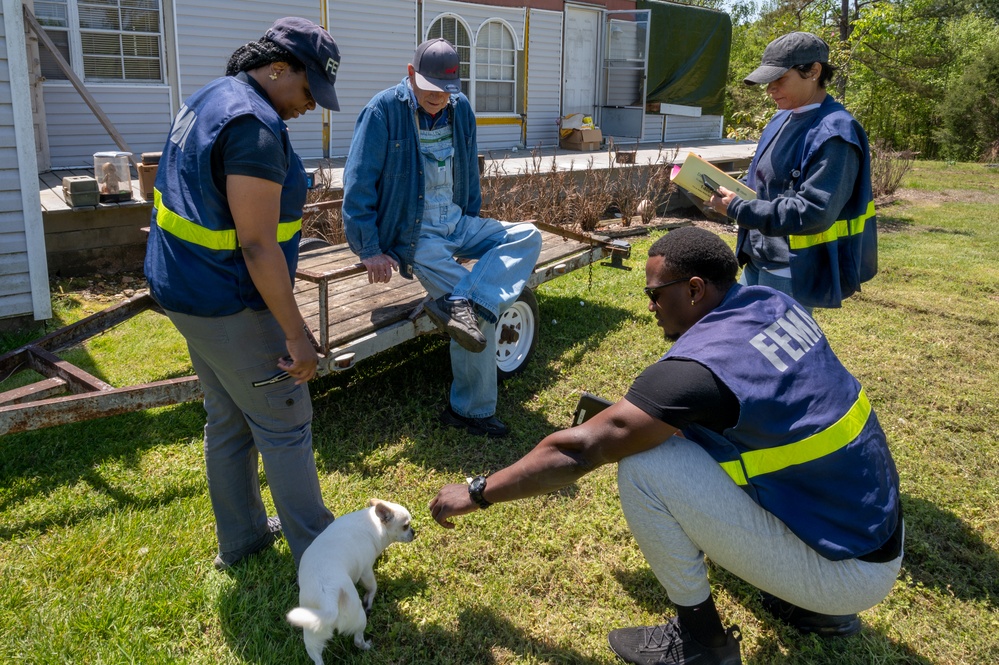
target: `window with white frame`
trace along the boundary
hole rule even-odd
[[[513,35],[508,27],[501,21],[491,20],[482,26],[476,40],[475,57],[475,112],[513,113],[515,109],[516,93],[516,49]]]
[[[427,39],[444,38],[454,46],[459,56],[460,65],[459,70],[462,92],[471,97],[470,82],[470,71],[471,43],[468,29],[457,17],[450,15],[445,15],[435,19],[428,32]]]
[[[428,30],[427,39],[443,37],[454,45],[459,55],[462,91],[470,98],[476,113],[516,113],[517,55],[515,38],[509,26],[501,20],[490,20],[481,25],[473,47],[467,26],[455,15],[442,15],[435,19]]]
[[[69,62],[75,73],[87,82],[161,82],[163,78],[161,59],[161,0],[34,0],[35,15],[65,60]],[[67,78],[46,48],[39,47],[42,74],[45,78],[54,80]]]

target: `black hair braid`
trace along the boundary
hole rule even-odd
[[[247,71],[276,62],[285,62],[296,72],[303,70],[305,66],[293,55],[273,42],[264,38],[257,41],[245,44],[234,51],[226,65],[225,76],[233,76],[241,72]]]

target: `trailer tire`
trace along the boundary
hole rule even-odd
[[[320,249],[331,246],[331,244],[322,238],[310,237],[302,237],[299,242],[299,254]]]
[[[530,288],[525,288],[518,299],[502,314],[496,326],[496,353],[498,381],[503,381],[522,372],[533,354],[538,338],[539,309],[535,295]]]

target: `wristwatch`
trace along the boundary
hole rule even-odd
[[[477,504],[481,509],[485,509],[493,505],[483,497],[483,492],[486,486],[486,477],[479,475],[475,477],[467,479],[469,495],[473,502]]]

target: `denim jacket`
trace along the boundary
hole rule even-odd
[[[344,188],[343,217],[346,238],[351,250],[363,260],[384,253],[393,257],[400,262],[400,275],[412,279],[412,264],[423,214],[424,177],[420,152],[415,100],[409,88],[408,79],[404,78],[401,83],[376,95],[361,112],[357,120],[343,175]],[[468,99],[460,92],[450,98],[450,116],[454,134],[454,187],[453,200],[466,216],[478,216],[481,208],[481,194],[478,166],[475,117]]]

